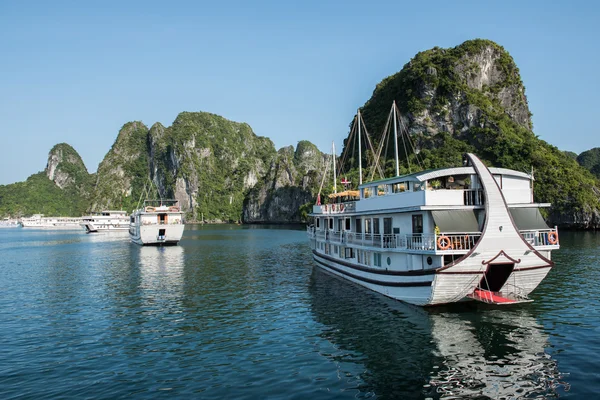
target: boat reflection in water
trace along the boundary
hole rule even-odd
[[[144,246],[138,248],[139,254],[139,263],[141,279],[140,285],[143,292],[149,301],[179,299],[182,297],[183,285],[184,263],[184,248],[179,246],[163,247],[152,247]]]
[[[437,355],[442,358],[441,365],[432,372],[430,382],[432,388],[443,397],[476,398],[509,398],[558,397],[559,392],[569,390],[569,384],[564,382],[556,361],[544,351],[548,344],[548,335],[527,310],[487,309],[480,309],[469,312],[431,312],[429,316],[431,323],[431,333],[437,348]]]
[[[347,379],[359,382],[355,388],[364,395],[375,395],[381,398],[461,398],[496,399],[501,398],[558,397],[559,392],[569,390],[569,385],[563,381],[556,362],[545,351],[548,341],[547,333],[531,314],[524,309],[493,309],[475,305],[456,305],[443,309],[423,309],[391,300],[348,283],[314,268],[310,286],[312,311],[317,321],[324,325],[321,336],[331,342],[339,353],[326,355],[338,361]],[[356,368],[355,364],[361,364],[363,368]],[[352,371],[361,371],[353,376]]]

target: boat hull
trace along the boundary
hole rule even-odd
[[[336,259],[320,253],[315,250],[313,256],[317,266],[328,272],[391,298],[412,304],[421,306],[431,304],[432,285],[435,277],[435,270],[399,271],[392,271],[379,268],[368,268],[355,264]]]
[[[318,267],[332,274],[396,300],[420,306],[440,305],[473,300],[467,297],[476,290],[484,279],[486,269],[481,269],[474,271],[466,268],[467,264],[458,263],[451,269],[436,269],[408,271],[387,270],[379,268],[367,267],[343,261],[320,253],[314,249],[313,258]],[[548,264],[523,268],[515,268],[506,281],[500,292],[508,293],[525,297],[533,291],[541,282],[552,268]],[[518,293],[511,292],[514,288],[520,288]]]
[[[132,242],[141,245],[162,246],[177,245],[181,239],[184,231],[184,224],[175,224],[173,225],[150,225],[144,226],[144,225],[137,227],[139,229],[130,230],[130,238]]]

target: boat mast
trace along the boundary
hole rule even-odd
[[[394,134],[395,155],[396,171],[396,176],[399,176],[399,161],[398,150],[397,129],[397,128],[396,105],[395,100],[393,102],[393,114]]]
[[[332,141],[332,157],[333,171],[334,183],[334,193],[337,193],[337,186],[336,188],[337,180],[336,173],[335,146],[334,141]]]
[[[358,133],[358,144],[359,164],[359,185],[363,184],[362,183],[362,163],[361,142],[361,126],[360,109],[358,109],[357,113]]]

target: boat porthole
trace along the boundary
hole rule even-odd
[[[390,257],[387,257],[387,265],[389,266],[391,264],[391,260]]]
[[[429,256],[427,259],[427,263],[428,265],[432,265],[432,261],[433,263],[432,257]]]

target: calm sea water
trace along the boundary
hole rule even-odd
[[[322,272],[313,265],[304,231],[287,228],[260,228],[229,226],[187,226],[181,246],[164,248],[142,247],[129,243],[127,236],[88,235],[78,232],[56,232],[21,229],[0,229],[0,398],[84,398],[327,399],[375,398],[381,399],[444,398],[595,398],[600,389],[600,234],[562,232],[561,249],[553,254],[558,265],[532,296],[536,302],[514,307],[457,306],[425,310],[395,302]]]

